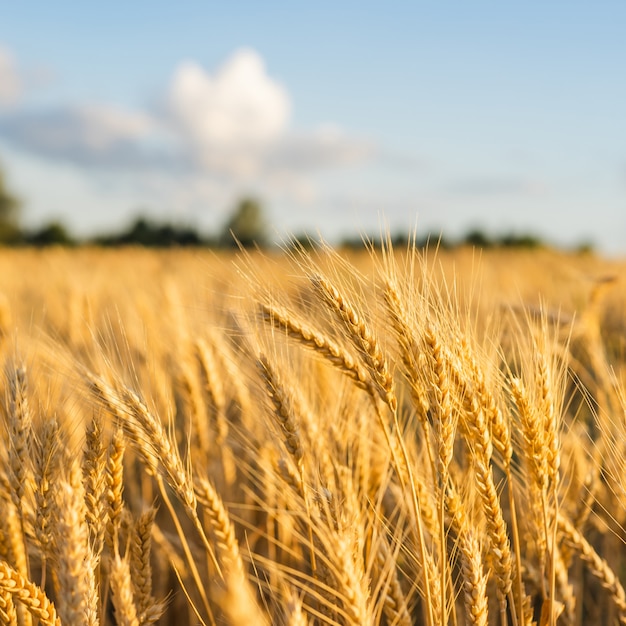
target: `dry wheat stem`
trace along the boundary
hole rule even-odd
[[[188,364],[186,360],[178,365],[180,369],[178,378],[188,405],[188,416],[192,438],[196,444],[198,449],[198,456],[205,456],[209,453],[212,439],[209,429],[209,424],[207,412],[203,395],[196,371],[194,360],[190,359]]]
[[[380,537],[374,560],[375,572],[378,578],[385,579],[385,583],[382,589],[384,595],[383,602],[383,611],[389,623],[399,626],[411,626],[412,623],[407,604],[406,597],[402,589],[398,576],[396,557],[392,552],[386,538]]]
[[[167,493],[164,482],[161,476],[157,474],[156,479],[160,494],[169,512],[185,556],[185,562],[191,572],[193,580],[199,592],[204,608],[212,621],[212,613],[206,591],[191,551],[183,529],[177,514]],[[222,576],[221,571],[215,555],[213,547],[207,537],[195,510],[192,519],[195,527],[203,542],[206,552],[219,575]]]
[[[412,512],[414,516],[414,525],[413,530],[417,538],[418,558],[423,571],[424,591],[424,597],[426,606],[427,624],[435,626],[434,610],[435,594],[431,593],[432,580],[427,571],[427,559],[432,559],[427,550],[422,519],[421,506],[411,461],[404,441],[395,410],[393,414],[393,419],[396,435],[391,434],[385,418],[381,410],[377,410],[378,421],[382,429],[392,457],[393,465],[402,486],[403,490],[409,490],[411,495]]]
[[[216,444],[221,447],[225,440],[228,434],[228,423],[225,416],[227,401],[222,376],[219,371],[218,359],[214,353],[213,347],[206,341],[202,338],[197,338],[195,344],[196,353],[204,379],[204,388],[209,399],[209,404],[213,408],[212,417],[214,421],[214,428],[216,432]]]

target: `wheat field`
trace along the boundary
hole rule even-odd
[[[626,624],[626,473],[626,263],[546,251],[425,251],[384,249],[343,255],[326,248],[311,252],[234,254],[179,251],[63,249],[0,251],[0,351],[3,363],[0,463],[0,623],[12,624],[119,625],[176,624],[521,625]]]

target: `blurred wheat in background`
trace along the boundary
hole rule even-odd
[[[231,624],[538,625],[625,624],[626,522],[626,294],[623,264],[547,251],[486,251],[480,260],[468,249],[438,253],[384,247],[373,252],[342,256],[329,250],[266,256],[179,251],[5,250],[0,252],[0,347],[4,364],[0,472],[0,622],[10,624]]]

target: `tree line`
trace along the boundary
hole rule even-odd
[[[92,237],[80,239],[73,236],[68,229],[61,221],[55,220],[35,228],[21,227],[20,218],[21,201],[7,187],[3,173],[0,169],[0,245],[11,246],[33,246],[40,247],[54,245],[73,246],[80,245],[119,246],[136,245],[148,247],[198,246],[207,247],[265,247],[269,245],[268,224],[261,204],[257,199],[249,197],[242,198],[237,204],[217,235],[206,235],[191,226],[159,221],[140,214],[129,226],[118,231],[99,234]]]
[[[3,173],[0,169],[0,245],[41,247],[53,245],[73,246],[82,245],[94,245],[106,247],[137,246],[162,248],[171,247],[209,247],[216,248],[255,247],[264,248],[270,246],[269,225],[263,206],[257,198],[243,197],[233,208],[227,219],[216,234],[203,234],[192,226],[163,221],[140,215],[127,227],[115,232],[105,233],[82,239],[75,238],[61,221],[53,221],[36,228],[23,228],[20,224],[21,201],[7,189]],[[480,248],[515,248],[534,249],[548,246],[539,236],[531,233],[510,233],[494,236],[477,227],[456,240],[437,233],[428,234],[417,240],[410,240],[419,247],[434,246],[444,249],[465,246]],[[339,242],[339,247],[354,249],[369,247],[379,247],[383,244],[378,237],[350,237]],[[292,238],[292,244],[308,248],[317,246],[320,241],[303,234]],[[395,248],[406,246],[409,242],[410,235],[405,232],[397,232],[390,237]],[[575,249],[580,252],[590,252],[593,248],[591,243],[581,243]]]

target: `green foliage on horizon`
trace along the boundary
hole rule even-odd
[[[0,168],[0,245],[39,247],[53,245],[70,246],[84,244],[106,246],[138,246],[162,248],[195,246],[221,248],[252,247],[265,248],[270,246],[269,225],[264,205],[258,198],[244,197],[235,205],[228,218],[216,235],[204,235],[191,225],[177,225],[170,222],[160,222],[140,214],[127,228],[117,232],[100,234],[88,239],[75,238],[61,221],[53,220],[35,229],[24,229],[20,225],[21,200],[8,189],[4,174]],[[462,246],[470,246],[481,249],[498,248],[534,249],[548,246],[541,238],[534,234],[513,232],[494,237],[480,228],[473,228],[459,240],[452,240],[440,233],[429,232],[414,242],[419,247],[435,247],[446,249]],[[382,245],[379,236],[356,236],[343,239],[338,246],[349,249],[378,248]],[[395,248],[399,249],[414,241],[408,230],[394,233],[391,239]],[[303,234],[291,238],[291,244],[306,248],[314,247],[318,243],[316,239]],[[579,244],[575,249],[579,253],[593,253],[593,243],[585,241]]]
[[[245,248],[257,246],[264,247],[268,244],[267,224],[264,210],[259,200],[247,196],[238,203],[224,227],[220,236],[219,243],[225,247],[236,247],[240,245]]]

